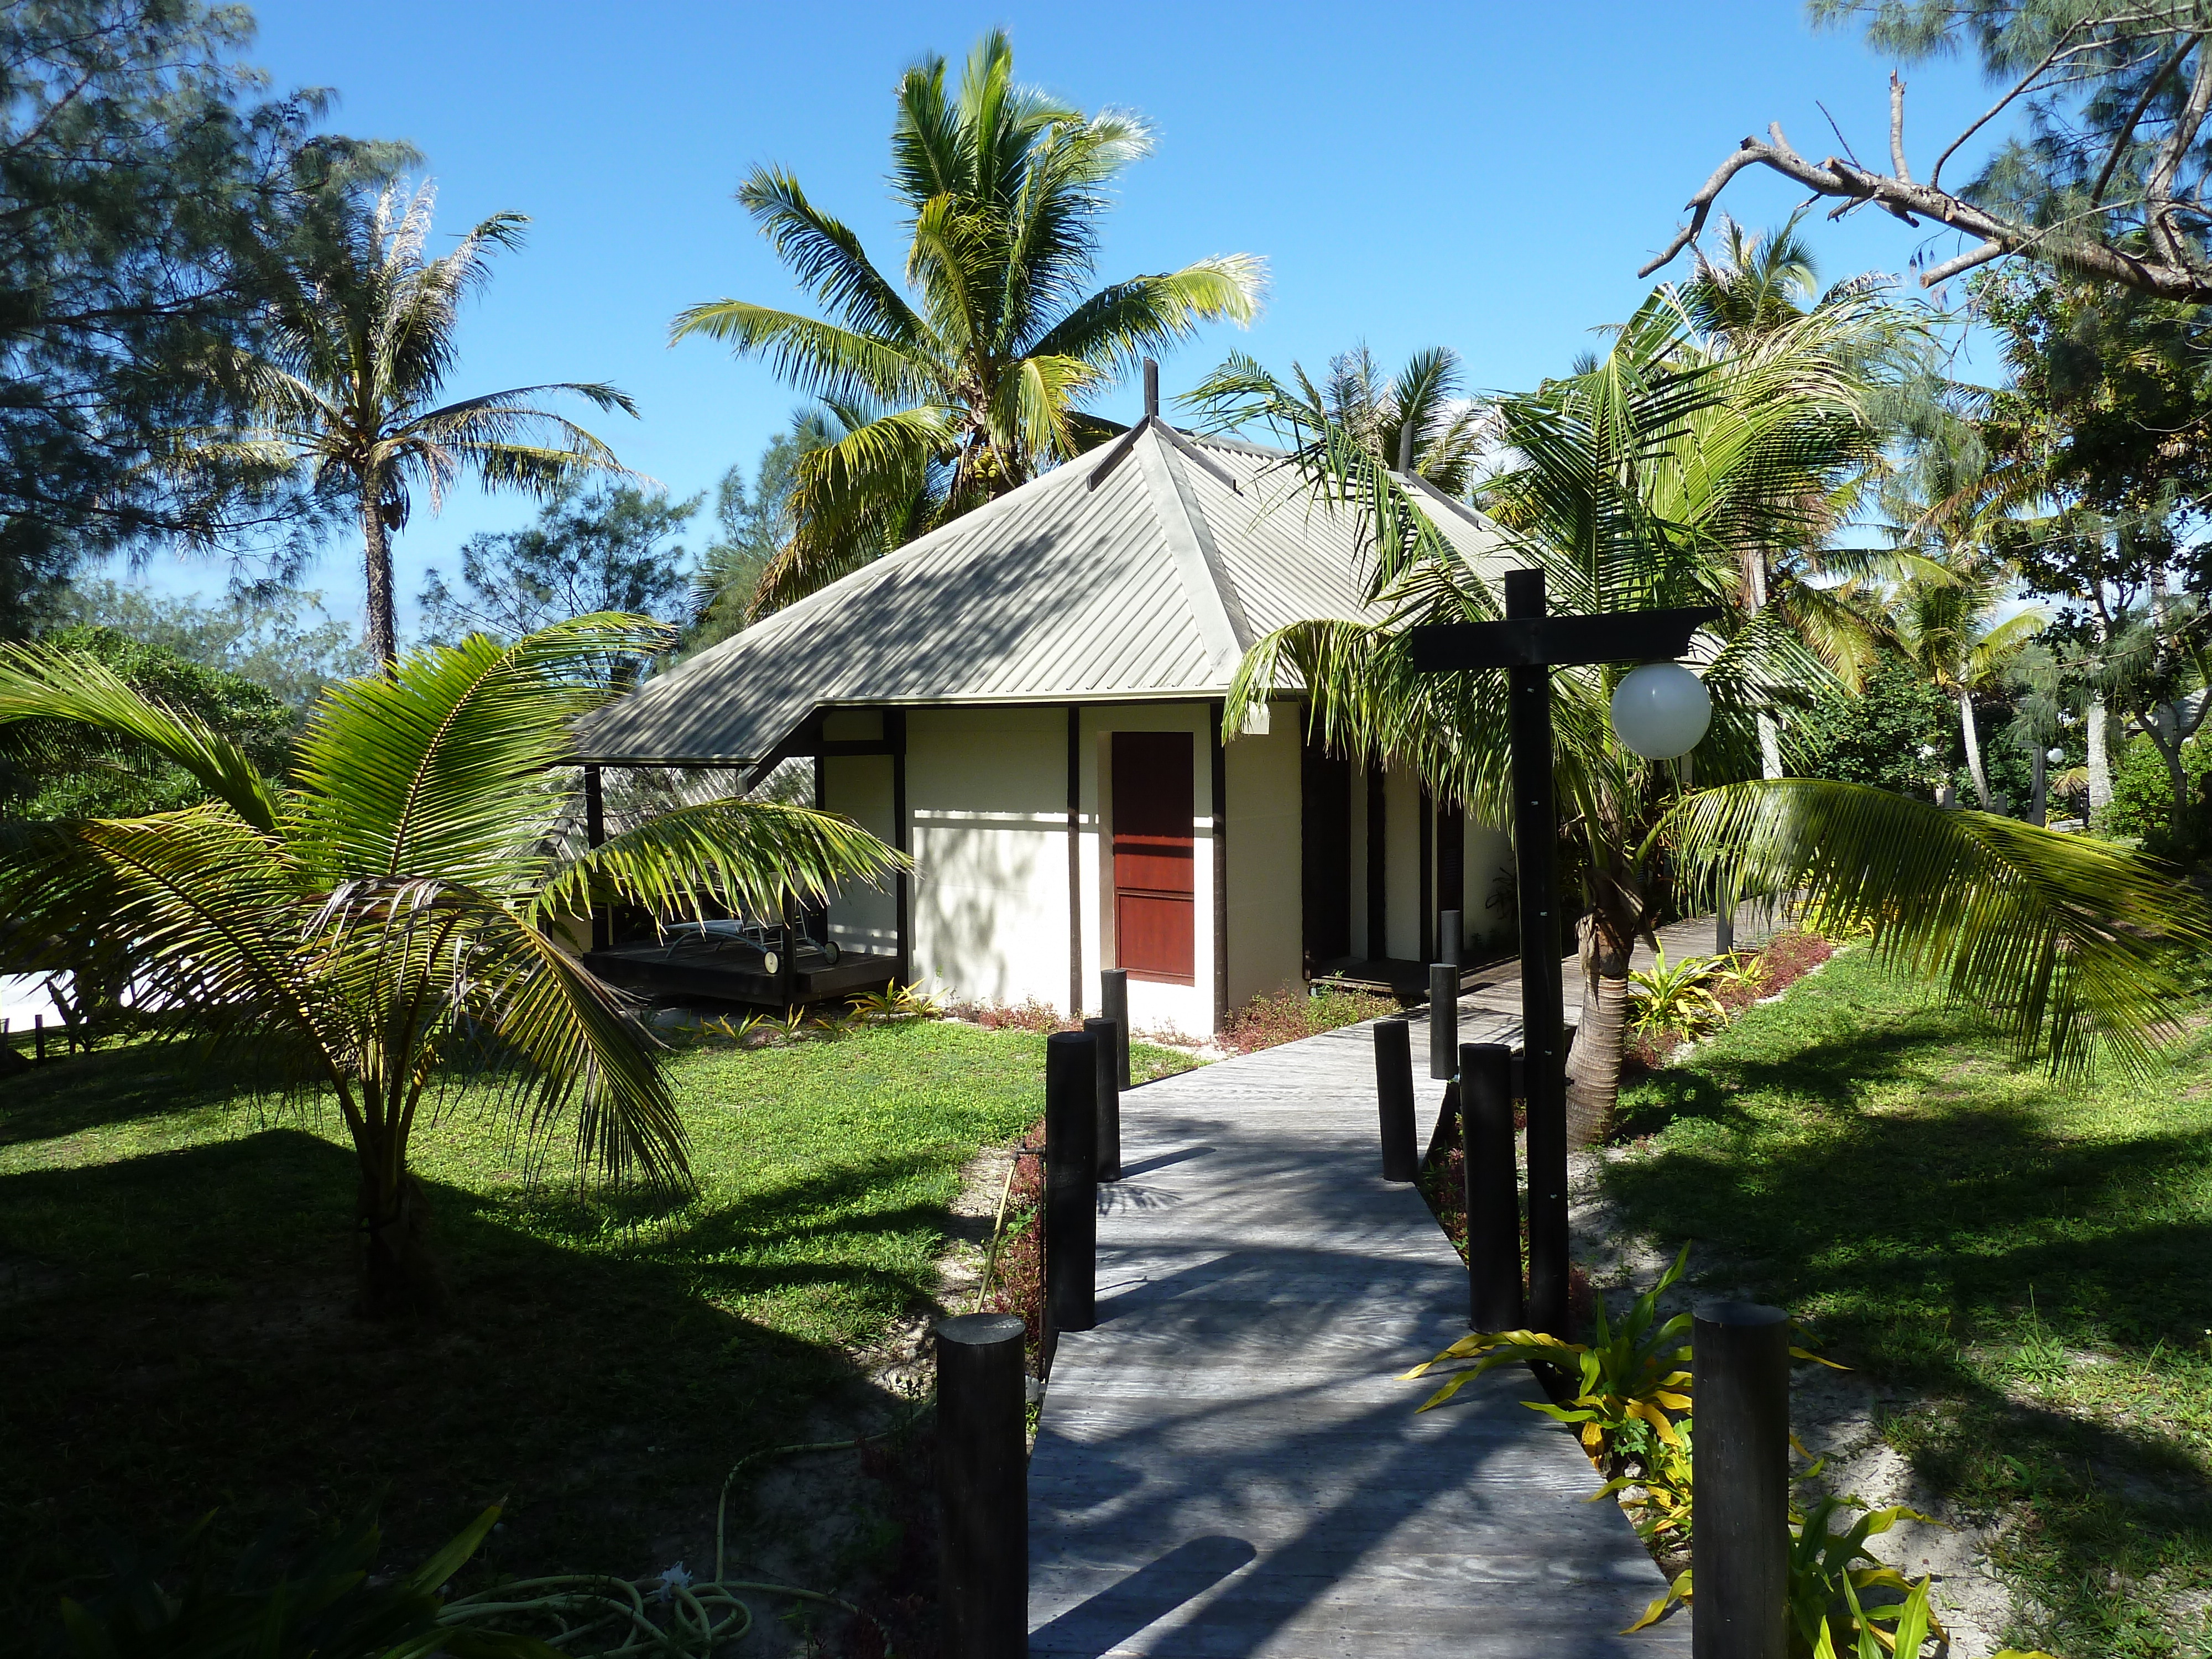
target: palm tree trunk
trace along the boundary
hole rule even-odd
[[[386,529],[382,518],[380,479],[365,480],[362,489],[362,522],[364,537],[367,603],[367,641],[369,652],[379,665],[388,672],[396,661],[396,634],[392,568]]]
[[[2113,792],[2110,753],[2110,714],[2102,696],[2093,698],[2087,708],[2087,780],[2088,814],[2093,820],[2111,804]]]
[[[1628,971],[1634,939],[1634,922],[1599,908],[1577,923],[1578,957],[1583,976],[1582,1011],[1567,1068],[1566,1116],[1570,1146],[1586,1147],[1609,1139],[1614,1129],[1630,994]]]
[[[1971,690],[1962,686],[1959,692],[1961,724],[1967,764],[1980,809],[1986,813],[1994,809],[1974,717]]]
[[[356,1230],[361,1243],[358,1267],[362,1312],[376,1320],[434,1314],[442,1304],[442,1292],[428,1247],[429,1206],[421,1183],[404,1167],[404,1149],[395,1156],[379,1137],[356,1143],[362,1166],[357,1199]]]

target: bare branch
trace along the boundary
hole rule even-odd
[[[1890,142],[1893,170],[1897,178],[1906,184],[1911,182],[1904,146],[1904,101],[1906,85],[1893,69],[1890,77],[1891,106],[1891,124]]]
[[[1923,273],[1921,280],[1923,286],[1931,288],[1950,277],[1989,263],[2011,252],[2002,241],[1992,240],[1966,253],[1936,266]]]
[[[2161,148],[2146,185],[2145,193],[2149,210],[2148,228],[2152,243],[2175,264],[2185,262],[2187,255],[2170,222],[2173,187],[2181,164],[2212,107],[2212,52],[2202,50],[2203,36],[2198,33],[2184,42],[2184,49],[2197,51],[2197,59],[2188,99]]]

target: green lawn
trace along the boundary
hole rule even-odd
[[[930,1293],[959,1168],[981,1146],[1009,1139],[1042,1115],[1042,1037],[943,1024],[881,1028],[781,1050],[692,1049],[672,1061],[700,1181],[688,1201],[612,1201],[574,1189],[564,1142],[531,1151],[479,1094],[459,1097],[416,1142],[416,1166],[432,1191],[452,1312],[421,1329],[372,1327],[349,1313],[350,1155],[326,1109],[274,1110],[192,1069],[185,1049],[139,1048],[73,1059],[9,1081],[0,1109],[0,1626],[51,1612],[55,1590],[100,1566],[99,1536],[164,1537],[213,1508],[224,1536],[244,1537],[286,1506],[345,1513],[382,1494],[387,1536],[398,1556],[441,1540],[485,1502],[509,1501],[490,1559],[498,1570],[647,1571],[710,1547],[714,1492],[739,1455],[793,1437],[813,1405],[852,1386],[850,1352]]]
[[[1886,1436],[1932,1486],[1972,1516],[2007,1522],[1992,1552],[1999,1570],[2046,1610],[2022,1636],[2077,1659],[2212,1652],[2212,1039],[2200,1035],[2149,1079],[2063,1087],[2021,1066],[1969,1015],[1942,1011],[1859,951],[1850,952],[1633,1091],[1627,1133],[1650,1139],[1608,1172],[1609,1188],[1635,1224],[1668,1241],[1694,1237],[1707,1273],[1817,1320],[1831,1356],[1914,1389],[1918,1403],[1887,1423]]]

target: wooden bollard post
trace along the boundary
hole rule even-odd
[[[1692,1605],[1692,1659],[1784,1659],[1787,1650],[1789,1363],[1789,1317],[1781,1309],[1747,1303],[1717,1303],[1696,1310],[1693,1323],[1692,1392],[1696,1401],[1696,1455],[1692,1468],[1694,1601]]]
[[[1443,909],[1439,915],[1437,959],[1455,968],[1462,964],[1463,947],[1463,914],[1460,909]]]
[[[44,1019],[41,1014],[33,1016],[34,1058],[35,1063],[43,1064],[46,1060],[46,1048]]]
[[[1457,968],[1447,963],[1434,963],[1429,968],[1430,1068],[1431,1079],[1448,1080],[1455,1074],[1457,1058]]]
[[[1516,1330],[1527,1325],[1521,1255],[1519,1190],[1516,1160],[1510,1050],[1505,1044],[1464,1044],[1460,1050],[1460,1097],[1462,1115],[1464,1197],[1468,1253],[1470,1329],[1484,1331]]]
[[[1121,1064],[1115,1022],[1107,1018],[1085,1020],[1083,1030],[1096,1041],[1094,1092],[1096,1103],[1096,1179],[1102,1182],[1116,1182],[1121,1177],[1120,1120]]]
[[[1047,1154],[1046,1261],[1048,1320],[1054,1332],[1080,1332],[1096,1325],[1095,1269],[1097,1157],[1096,1086],[1098,1043],[1089,1032],[1065,1031],[1050,1035],[1047,1045]]]
[[[1404,1019],[1387,1019],[1373,1026],[1383,1179],[1407,1183],[1418,1179],[1420,1158],[1417,1139],[1409,1026]]]
[[[1114,1021],[1117,1028],[1116,1045],[1119,1085],[1124,1089],[1133,1086],[1130,1068],[1130,1032],[1127,992],[1127,970],[1110,968],[1101,971],[1101,1006],[1103,1018]]]
[[[1019,1659],[1028,1652],[1027,1607],[1028,1577],[1024,1321],[1010,1314],[973,1314],[945,1319],[937,1325],[937,1458],[943,1651],[981,1659]]]

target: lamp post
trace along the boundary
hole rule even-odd
[[[1517,569],[1504,575],[1504,621],[1428,625],[1408,631],[1412,665],[1418,672],[1450,672],[1504,668],[1509,678],[1513,823],[1520,911],[1525,1094],[1528,1123],[1530,1318],[1535,1328],[1569,1339],[1569,1216],[1563,1054],[1562,943],[1555,866],[1557,829],[1549,676],[1552,667],[1644,660],[1616,689],[1612,714],[1623,744],[1650,758],[1670,758],[1695,746],[1711,715],[1701,684],[1677,664],[1697,627],[1721,615],[1711,606],[1562,617],[1547,614],[1542,571]]]

